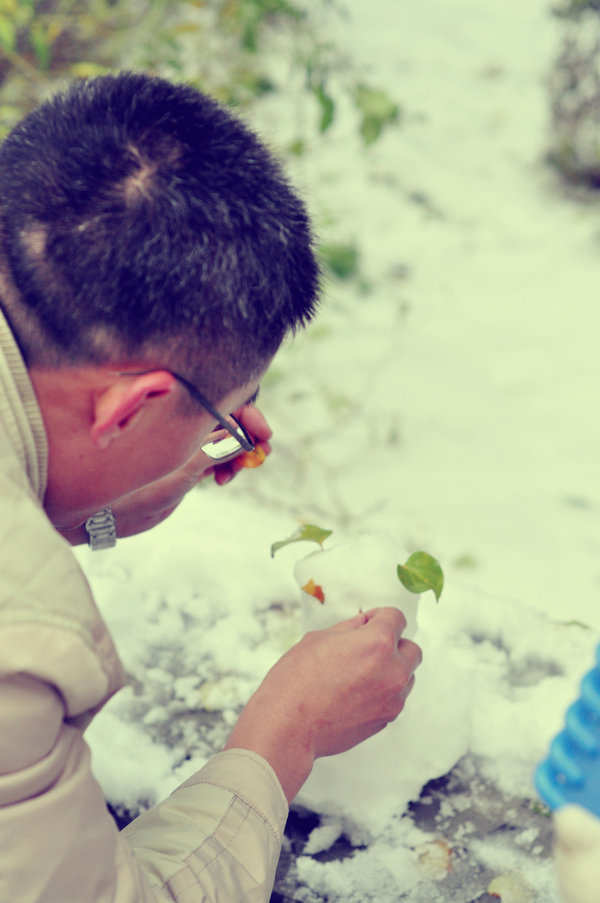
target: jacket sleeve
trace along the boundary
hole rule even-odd
[[[41,680],[22,674],[0,679],[0,900],[17,900],[21,903],[144,903],[226,903],[267,901],[271,892],[287,810],[285,798],[271,767],[257,755],[236,749],[219,754],[174,793],[119,833],[107,810],[101,789],[91,773],[89,749],[79,728],[64,721],[64,704],[56,689]]]
[[[286,799],[274,773],[266,761],[254,753],[244,750],[231,749],[220,753],[167,799],[136,819],[122,832],[151,880],[169,891],[168,898],[183,903],[196,903],[200,901],[246,901],[257,903],[268,900],[273,884],[288,809]]]

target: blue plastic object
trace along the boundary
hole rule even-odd
[[[553,810],[569,803],[579,804],[600,818],[600,644],[596,651],[596,665],[582,680],[579,699],[566,711],[565,727],[552,741],[548,756],[538,767],[535,774],[536,789],[544,801]]]

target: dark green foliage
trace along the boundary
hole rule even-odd
[[[356,246],[351,244],[337,243],[327,243],[320,246],[319,251],[319,256],[324,266],[331,273],[340,279],[345,280],[350,279],[356,275],[358,271],[359,259],[359,252]]]
[[[300,21],[305,18],[305,13],[287,0],[236,0],[236,2],[230,2],[223,5],[223,16],[229,19],[230,25],[239,36],[241,48],[254,54],[258,51],[261,30],[266,21],[283,20]]]

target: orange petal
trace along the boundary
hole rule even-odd
[[[258,446],[251,452],[245,452],[238,457],[238,461],[243,468],[254,468],[259,466],[266,460],[266,454],[262,447]]]
[[[304,591],[308,594],[314,597],[323,604],[325,600],[324,591],[320,585],[316,585],[313,579],[310,579],[302,589]]]

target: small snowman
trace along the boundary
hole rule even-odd
[[[447,772],[466,751],[468,739],[468,675],[460,673],[452,651],[428,637],[428,645],[434,655],[419,668],[414,691],[403,714],[382,732],[347,752],[317,761],[297,800],[299,804],[314,809],[327,819],[373,835],[383,830],[390,817],[402,814],[409,801],[416,799],[426,782]],[[296,563],[294,573],[300,588],[304,631],[321,629],[373,608],[392,606],[402,610],[407,623],[403,636],[412,640],[417,632],[418,594],[431,589],[438,600],[443,586],[443,573],[437,561],[425,552],[412,553],[403,563],[405,552],[397,539],[387,533],[371,532],[346,541],[330,539],[330,532],[305,524],[290,539],[272,546],[273,552],[290,542],[313,539],[322,546]],[[454,674],[451,681],[439,680],[446,667]]]

